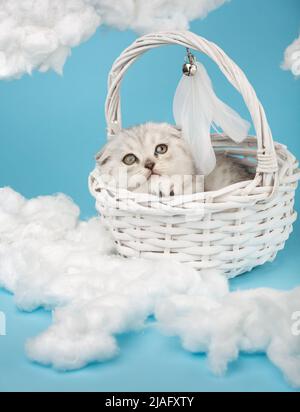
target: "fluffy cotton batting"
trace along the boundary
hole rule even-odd
[[[151,2],[140,0],[4,0],[0,0],[0,79],[20,78],[24,73],[31,73],[35,68],[43,72],[52,69],[61,74],[64,64],[73,47],[77,46],[90,38],[102,23],[122,30],[131,28],[139,33],[144,33],[158,30],[179,29],[186,29],[189,25],[189,21],[200,17],[204,17],[211,11],[230,0],[155,0]]]
[[[299,37],[286,49],[284,57],[284,61],[282,65],[282,68],[286,70],[290,70],[294,75],[294,76],[299,77],[300,75],[300,37]]]
[[[228,364],[237,358],[240,352],[265,352],[271,361],[277,366],[292,385],[300,387],[300,333],[293,333],[292,315],[300,310],[300,288],[285,292],[268,289],[230,292],[227,278],[217,271],[209,270],[198,272],[190,267],[168,259],[156,261],[137,259],[124,259],[117,256],[110,236],[98,217],[86,221],[79,221],[79,208],[65,195],[46,196],[28,200],[8,187],[0,191],[0,286],[14,293],[16,303],[20,309],[28,311],[41,307],[53,310],[53,324],[41,334],[26,341],[26,352],[31,360],[62,370],[78,369],[94,361],[104,361],[117,355],[119,351],[117,336],[122,333],[141,329],[145,326],[150,315],[154,315],[156,322],[150,324],[167,334],[179,336],[185,349],[194,352],[207,352],[212,370],[218,374],[225,372]]]
[[[206,299],[198,297],[191,299],[184,296],[177,296],[160,303],[155,314],[162,330],[166,333],[180,337],[183,347],[191,352],[207,352],[210,365],[212,370],[219,375],[225,372],[229,363],[237,358],[240,352],[265,352],[269,358],[277,367],[281,369],[290,383],[295,386],[300,387],[300,337],[292,333],[292,314],[296,312],[300,304],[300,287],[292,291],[284,292],[268,289],[259,289],[229,293],[219,299],[214,308],[208,305]]]
[[[230,0],[154,0],[150,1],[138,0],[117,0],[113,1],[105,0],[89,0],[89,3],[94,5],[97,12],[105,24],[120,29],[132,29],[141,34],[154,31],[180,29],[188,29],[190,21],[199,18],[205,18],[209,13]]]

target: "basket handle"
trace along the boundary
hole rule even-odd
[[[189,31],[170,31],[149,34],[139,38],[120,55],[113,65],[109,76],[108,87],[108,93],[105,107],[108,135],[110,137],[120,132],[121,126],[120,87],[123,76],[128,69],[137,59],[141,55],[150,49],[159,47],[164,45],[175,44],[199,51],[207,55],[218,65],[220,69],[232,85],[240,92],[251,115],[256,132],[257,138],[257,173],[263,174],[263,184],[275,186],[277,181],[278,164],[271,131],[263,108],[252,86],[249,82],[243,71],[215,44]]]

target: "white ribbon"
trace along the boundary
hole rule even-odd
[[[239,116],[236,112],[218,98],[215,94],[211,80],[204,66],[197,61],[197,70],[195,75],[189,77],[184,75],[180,81],[175,94],[173,104],[173,112],[176,125],[182,128],[183,137],[190,145],[195,161],[198,173],[204,175],[208,175],[216,167],[216,157],[213,148],[210,135],[211,127],[214,124],[220,127],[228,137],[238,143],[244,140],[248,135],[250,124]]]

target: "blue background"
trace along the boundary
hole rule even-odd
[[[105,141],[104,104],[108,72],[114,60],[137,36],[131,31],[120,32],[102,27],[91,40],[72,51],[72,56],[66,63],[63,78],[51,72],[44,74],[37,73],[12,82],[0,82],[0,186],[8,185],[28,197],[59,192],[67,193],[80,205],[83,219],[95,215],[94,202],[87,189],[87,177],[94,164],[94,154]],[[17,311],[11,295],[0,290],[0,310],[7,314],[7,337],[0,337],[0,391],[80,391],[261,391],[290,391],[281,374],[263,354],[243,355],[230,366],[226,377],[219,378],[210,374],[205,355],[193,355],[182,350],[177,339],[164,337],[154,330],[120,336],[121,355],[108,363],[92,365],[80,371],[69,373],[59,373],[29,362],[24,355],[24,343],[29,336],[34,336],[46,328],[51,322],[50,314],[42,310],[29,314]],[[233,0],[213,13],[204,20],[193,21],[191,30],[215,42],[225,50],[245,72],[263,103],[276,140],[288,145],[290,150],[300,157],[300,81],[296,81],[290,72],[280,70],[284,49],[297,37],[300,20],[300,0]],[[124,124],[129,125],[146,121],[172,121],[172,98],[180,77],[184,50],[178,47],[170,46],[147,53],[129,72],[122,86]],[[274,263],[265,265],[231,282],[232,290],[265,286],[288,290],[300,284],[300,258],[298,241],[300,233],[299,221],[291,238]],[[219,95],[247,118],[248,114],[241,98],[226,81],[212,62],[199,54],[199,59],[205,62]]]

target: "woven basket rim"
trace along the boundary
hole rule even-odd
[[[273,191],[273,185],[262,186],[260,173],[256,173],[254,179],[240,182],[230,185],[216,191],[195,193],[169,197],[161,197],[146,193],[139,193],[123,189],[115,189],[109,186],[102,181],[98,168],[96,167],[91,173],[89,177],[89,186],[91,194],[96,198],[105,194],[105,200],[108,205],[118,200],[117,208],[120,210],[126,210],[127,206],[122,202],[126,200],[130,200],[130,212],[135,211],[139,213],[146,213],[165,212],[192,214],[201,207],[212,207],[213,204],[217,204],[219,210],[222,206],[224,210],[232,208],[238,208],[259,202],[263,202],[270,198]],[[298,162],[292,153],[290,153],[286,146],[276,142],[274,142],[277,154],[285,157],[287,163],[288,159],[294,164],[294,172],[290,177],[291,181],[297,182],[300,178],[300,169],[298,169]],[[213,134],[214,138],[226,138],[225,134]],[[283,161],[281,167],[279,163],[279,172],[284,166],[285,162]],[[157,207],[149,207],[149,203],[153,204]],[[238,151],[239,145],[235,144],[234,146]],[[179,207],[188,203],[188,207]],[[252,139],[256,136],[248,136]],[[280,172],[279,174],[279,186],[280,184]]]

